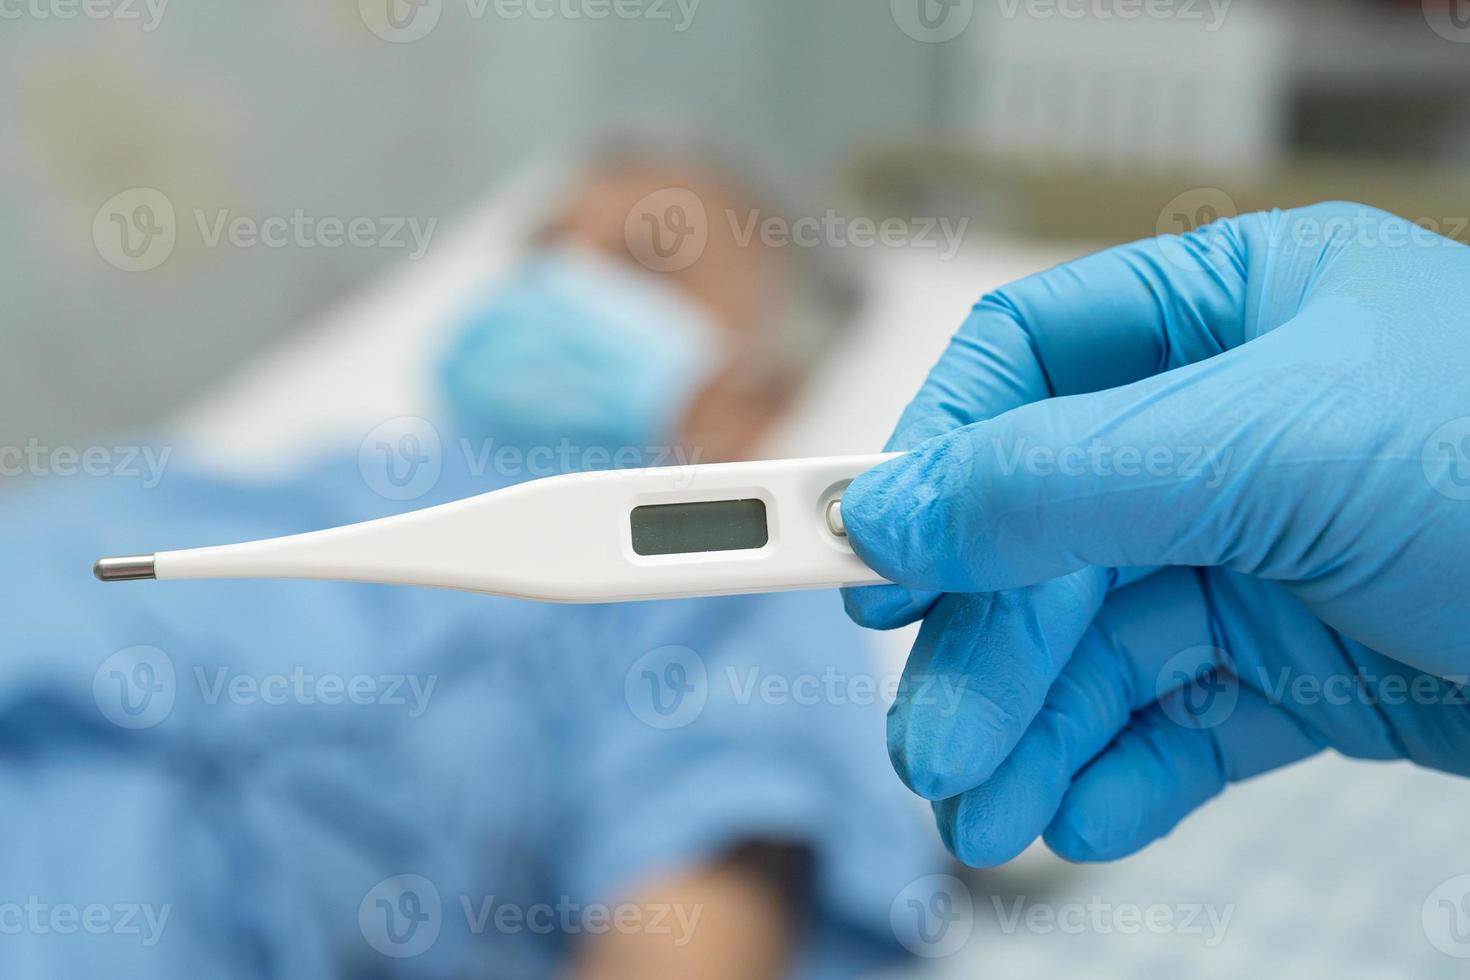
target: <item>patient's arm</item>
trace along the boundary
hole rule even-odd
[[[789,974],[792,954],[799,937],[801,911],[805,903],[807,855],[801,849],[768,845],[750,845],[713,864],[649,881],[636,888],[613,909],[627,917],[627,926],[583,937],[571,973],[578,980],[646,980],[651,977],[698,977],[702,980],[774,980]]]

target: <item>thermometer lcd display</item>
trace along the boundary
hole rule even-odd
[[[760,549],[769,542],[769,533],[765,503],[758,499],[735,500],[644,506],[635,508],[631,515],[633,551],[641,556],[662,556]]]

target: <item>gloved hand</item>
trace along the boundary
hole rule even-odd
[[[1330,747],[1355,758],[1402,759],[1470,776],[1470,711],[1461,687],[1470,671],[1470,250],[1373,208],[1334,204],[1227,220],[1189,234],[1120,247],[1021,281],[981,300],[902,419],[890,448],[914,451],[859,478],[844,495],[843,514],[856,552],[897,585],[848,592],[848,612],[862,624],[883,628],[925,618],[889,720],[889,752],[904,782],[931,801],[950,850],[977,867],[1009,860],[1040,834],[1064,858],[1099,861],[1128,855],[1160,836],[1227,785]],[[935,693],[943,682],[965,686],[958,708]]]

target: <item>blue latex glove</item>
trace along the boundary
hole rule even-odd
[[[856,480],[844,498],[844,517],[858,554],[898,585],[849,592],[849,613],[871,627],[925,619],[889,722],[889,752],[904,782],[931,801],[950,849],[973,866],[1005,862],[1039,836],[1070,860],[1113,860],[1147,845],[1228,784],[1331,748],[1357,758],[1398,759],[1470,776],[1470,709],[1461,690],[1470,658],[1470,250],[1382,212],[1345,203],[1227,220],[1192,233],[1117,248],[1018,282],[981,300],[904,416],[890,446],[914,451]],[[967,685],[958,711],[927,695],[937,678]]]

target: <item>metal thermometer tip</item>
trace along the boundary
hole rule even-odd
[[[97,579],[104,582],[146,580],[155,579],[155,560],[153,555],[145,556],[111,557],[99,559],[94,565],[93,571]]]

